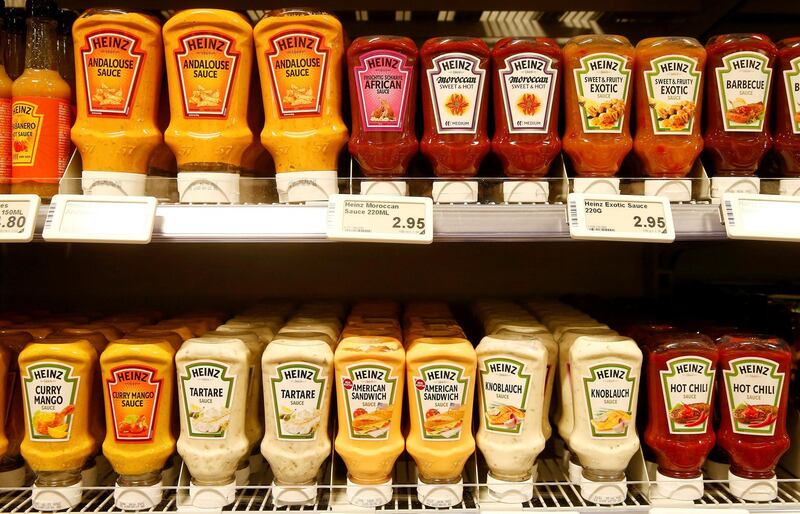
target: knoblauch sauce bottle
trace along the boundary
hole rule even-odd
[[[0,487],[23,487],[25,482],[25,472],[24,463],[20,455],[20,446],[24,436],[25,426],[21,387],[18,364],[18,355],[26,345],[34,339],[28,332],[0,330],[0,347],[7,352],[6,378],[0,382],[6,385],[0,393],[0,405],[3,420],[0,424],[0,428],[4,433],[7,443],[4,451],[0,453]]]

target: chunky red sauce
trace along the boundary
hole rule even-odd
[[[774,147],[781,163],[781,169],[784,175],[795,177],[800,176],[800,36],[783,40],[778,43],[779,69],[776,90],[776,113],[774,143]]]

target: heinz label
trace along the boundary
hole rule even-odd
[[[764,127],[765,114],[767,109],[772,73],[772,69],[769,65],[769,60],[766,56],[756,52],[743,51],[730,54],[722,57],[722,66],[716,69],[718,94],[723,118],[723,126],[726,131],[753,132],[761,132]]]
[[[141,48],[141,41],[139,37],[119,31],[105,31],[88,36],[81,51],[84,73],[87,111],[90,116],[115,115],[129,118],[140,78],[141,66],[147,56]]]
[[[644,72],[653,131],[654,135],[680,135],[691,134],[695,123],[696,117],[697,102],[701,80],[701,73],[698,69],[697,60],[689,57],[677,55],[669,55],[653,59],[650,63],[650,69]]]
[[[484,428],[489,431],[505,434],[517,434],[521,432],[525,419],[530,380],[530,374],[525,372],[525,364],[511,358],[490,358],[483,361],[479,376]]]
[[[784,71],[784,80],[786,89],[787,105],[792,127],[794,134],[800,134],[800,56],[791,60],[789,64],[789,69]]]
[[[35,441],[64,442],[70,439],[72,424],[74,417],[75,404],[80,383],[80,377],[74,376],[73,367],[64,364],[47,362],[29,366],[22,370],[23,391],[30,439]]]
[[[580,59],[581,67],[574,70],[574,77],[583,127],[584,132],[607,133],[621,133],[624,123],[625,109],[629,98],[630,70],[627,66],[628,62],[625,57],[615,54],[592,54]]]
[[[178,47],[175,54],[185,117],[222,118],[227,116],[230,99],[236,78],[240,53],[236,50],[234,39],[224,34],[213,32],[191,32],[178,38]]]
[[[367,363],[349,367],[345,376],[341,377],[341,393],[344,399],[348,421],[350,437],[354,439],[381,440],[388,439],[396,397],[397,376],[392,376],[392,369],[379,363]]]
[[[222,439],[226,437],[231,415],[231,406],[234,398],[236,381],[238,377],[230,372],[228,365],[214,361],[201,361],[186,365],[184,374],[179,376],[178,381],[183,402],[183,416],[191,439],[206,439],[211,438]]]
[[[470,385],[470,378],[466,375],[463,367],[451,364],[433,364],[421,367],[418,376],[414,377],[414,389],[423,439],[430,440],[450,440],[460,438],[466,409],[465,405]]]
[[[660,370],[661,386],[670,434],[701,434],[706,432],[711,414],[711,400],[715,373],[710,360],[702,357],[678,357],[666,362],[667,370]]]
[[[621,364],[600,364],[589,369],[589,376],[583,378],[588,416],[593,438],[625,437],[633,420],[633,405],[634,397],[637,391],[637,377],[632,375],[631,367]]]
[[[403,131],[412,74],[412,67],[408,62],[407,57],[400,53],[387,50],[377,50],[361,55],[359,64],[354,71],[363,131]]]
[[[322,403],[328,379],[322,376],[324,368],[304,362],[292,362],[277,367],[276,374],[269,379],[273,395],[273,406],[278,438],[284,440],[312,440],[316,438],[318,428],[322,418]]]
[[[13,99],[11,118],[12,169],[13,178],[51,179],[54,183],[62,176],[68,162],[71,144],[70,133],[72,113],[69,101],[61,99],[38,97],[18,97]]]
[[[477,57],[462,53],[447,53],[432,58],[432,68],[427,70],[429,92],[438,133],[447,133],[476,134],[481,111],[486,72]]]
[[[732,359],[729,363],[730,369],[725,369],[723,373],[733,433],[766,436],[774,436],[785,376],[784,372],[778,372],[778,364],[772,360],[755,357]]]
[[[152,441],[155,428],[155,422],[159,404],[162,380],[155,378],[157,373],[155,369],[145,366],[125,366],[111,370],[111,380],[106,379],[106,384],[114,425],[114,432],[116,440],[125,442],[134,441]]]
[[[505,59],[505,67],[498,70],[506,120],[509,132],[516,133],[542,134],[548,131],[554,96],[557,92],[556,88],[558,71],[550,58],[544,55],[533,53],[520,53]]]
[[[277,103],[281,117],[302,116],[315,116],[321,113],[323,105],[323,91],[326,79],[329,50],[325,44],[324,35],[311,31],[294,31],[274,36],[270,41],[270,48],[266,53],[267,62],[273,85],[273,95]]]

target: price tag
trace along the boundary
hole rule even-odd
[[[669,201],[666,197],[652,196],[587,194],[583,193],[570,193],[568,197],[568,217],[571,237],[575,239],[654,242],[672,242],[675,238],[674,225]]]
[[[431,243],[433,237],[432,216],[432,199],[423,197],[410,197],[375,195],[332,195],[329,201],[327,227],[328,239],[347,241],[364,241],[398,243]]]
[[[152,236],[157,201],[154,197],[138,196],[87,196],[62,194],[53,197],[47,216],[42,234],[45,241],[60,242],[96,242],[119,243],[149,243]]]
[[[691,512],[691,514],[718,514],[722,513],[729,514],[749,514],[749,510],[738,508],[725,508],[721,509],[717,508],[699,508],[692,504],[690,507],[678,508],[655,507],[650,509],[649,514],[686,514],[687,512]]]
[[[41,202],[39,196],[30,194],[9,194],[0,196],[0,242],[30,242],[33,238],[39,206]]]
[[[723,194],[722,204],[723,208],[723,217],[728,237],[732,239],[743,239],[785,241],[800,241],[800,198],[788,196],[753,194],[731,194]]]

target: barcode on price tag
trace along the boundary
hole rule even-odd
[[[398,243],[431,243],[433,236],[433,213],[431,198],[372,195],[331,195],[329,202],[327,228],[328,239],[346,241],[364,241]]]
[[[57,242],[95,242],[118,243],[149,243],[152,236],[157,201],[154,197],[138,196],[103,196],[57,195],[52,199],[42,235],[46,241]]]
[[[652,242],[672,242],[675,238],[674,225],[669,201],[666,197],[627,195],[611,195],[572,193],[568,195],[568,218],[570,229],[570,234],[573,239]]]
[[[722,199],[723,215],[728,237],[734,239],[772,240],[777,241],[800,241],[800,198],[789,196],[750,194],[725,194]]]
[[[41,202],[39,195],[29,195],[9,194],[7,195],[0,195],[0,242],[30,242],[33,237],[38,210]]]

